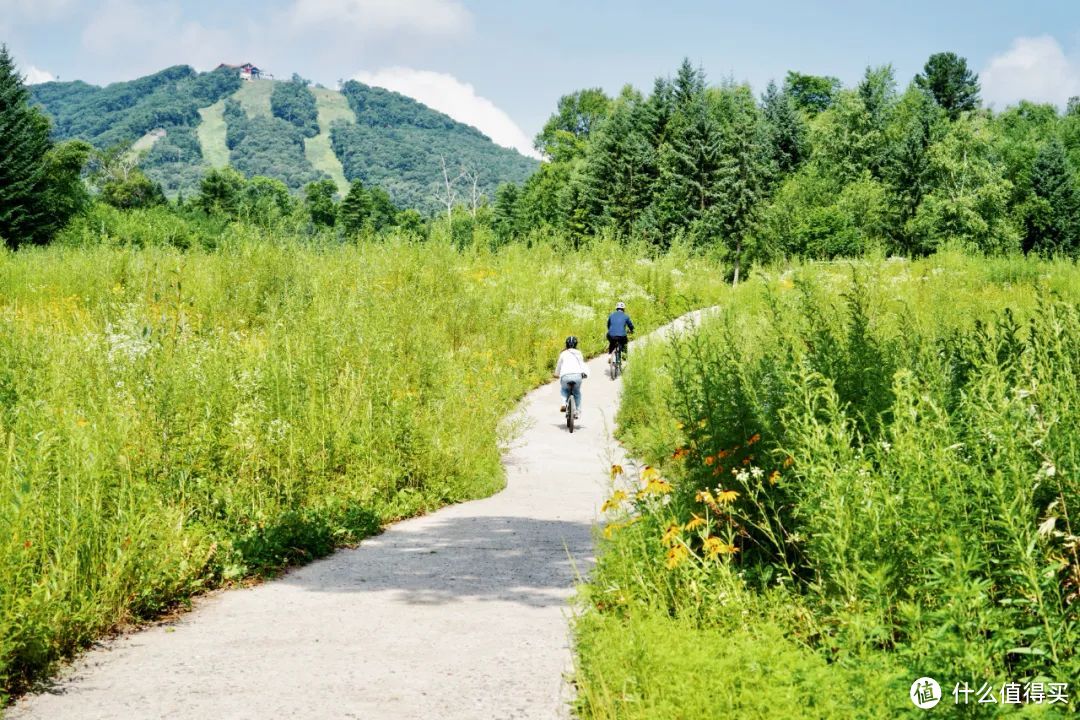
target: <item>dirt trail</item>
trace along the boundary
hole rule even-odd
[[[519,406],[527,427],[504,458],[508,487],[491,498],[448,507],[427,516],[395,524],[378,536],[257,587],[216,593],[197,601],[195,609],[175,622],[124,636],[88,652],[62,674],[49,692],[23,698],[8,713],[9,719],[230,718],[443,718],[566,718],[571,692],[563,677],[572,668],[567,606],[578,574],[587,572],[593,561],[592,529],[607,491],[609,463],[623,460],[611,436],[620,385],[605,376],[603,359],[595,359],[585,386],[580,428],[569,436],[558,408],[557,384],[546,385],[528,395]],[[690,315],[664,330],[685,324]]]

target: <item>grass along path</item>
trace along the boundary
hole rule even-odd
[[[621,383],[606,378],[603,357],[591,361],[579,429],[571,436],[565,431],[555,382],[529,393],[510,422],[523,422],[524,431],[504,457],[508,487],[493,497],[446,508],[433,514],[393,525],[383,534],[255,588],[213,594],[198,601],[196,610],[177,620],[117,639],[85,655],[57,681],[53,692],[26,697],[14,706],[9,718],[89,719],[128,716],[208,717],[547,718],[568,716],[570,692],[562,677],[572,668],[566,609],[576,580],[593,562],[592,528],[609,487],[609,463],[624,461],[611,436]]]
[[[199,109],[201,121],[197,129],[197,134],[204,159],[207,165],[214,168],[226,167],[229,163],[229,152],[226,142],[226,125],[223,114],[224,106],[224,99],[207,107]]]

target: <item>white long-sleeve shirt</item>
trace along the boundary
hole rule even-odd
[[[580,351],[576,349],[566,349],[559,356],[556,368],[555,373],[560,379],[563,375],[578,373],[585,375],[588,373],[588,368]]]

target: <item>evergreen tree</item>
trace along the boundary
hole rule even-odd
[[[771,80],[762,99],[764,115],[770,146],[770,156],[778,172],[785,174],[791,173],[800,166],[809,155],[808,133],[806,123],[797,108],[789,92],[779,90]]]
[[[908,226],[925,196],[932,188],[931,170],[929,152],[933,137],[934,129],[941,111],[927,93],[913,86],[905,94],[898,107],[899,121],[893,129],[894,138],[890,144],[884,170],[885,181],[889,194],[887,232],[891,238],[895,249],[905,253],[914,252],[913,239],[907,231]]]
[[[715,205],[718,197],[721,160],[721,129],[709,106],[708,99],[703,91],[697,97],[673,117],[669,125],[670,138],[660,150],[660,185],[663,189],[657,200],[657,219],[662,230],[687,229],[697,220],[703,218],[709,209]],[[708,232],[708,228],[699,226],[699,240]]]
[[[705,91],[705,76],[703,70],[693,67],[688,57],[683,59],[672,85],[673,102],[680,108],[684,108],[695,102]]]
[[[1058,139],[1053,138],[1040,149],[1031,172],[1031,180],[1035,207],[1028,214],[1023,247],[1025,251],[1050,252],[1059,252],[1075,256],[1080,252],[1080,203],[1074,173],[1063,145]]]
[[[394,203],[388,193],[382,187],[371,187],[368,191],[371,202],[371,223],[375,230],[380,231],[395,224],[400,213],[399,209]]]
[[[951,119],[955,120],[961,112],[973,110],[978,106],[980,88],[977,75],[968,68],[966,59],[950,52],[932,54],[925,65],[922,73],[916,76],[914,83],[931,94],[937,102],[948,114]]]
[[[305,186],[304,190],[305,198],[305,206],[312,223],[316,228],[323,227],[333,227],[336,219],[336,209],[334,199],[337,189],[336,184],[331,179],[325,179],[318,181],[312,182]]]
[[[372,215],[373,205],[371,196],[361,181],[358,179],[353,181],[347,194],[341,203],[338,210],[338,222],[346,234],[354,235],[363,230],[365,224],[374,225]]]
[[[47,156],[51,148],[49,124],[44,115],[29,104],[29,94],[6,47],[0,45],[0,239],[15,248],[23,242],[42,243],[50,237],[57,224],[47,203],[48,186]]]
[[[200,184],[200,193],[195,199],[196,205],[208,214],[215,214],[220,213],[236,218],[239,212],[243,193],[247,185],[247,181],[242,174],[231,168],[211,169],[203,178]]]
[[[648,108],[639,94],[627,88],[615,105],[608,119],[597,133],[590,147],[587,180],[591,206],[595,207],[600,218],[612,222],[620,232],[629,233],[650,203],[658,173],[655,150],[648,136],[651,129]]]
[[[719,188],[716,210],[722,232],[722,238],[734,265],[733,284],[738,284],[743,257],[759,204],[764,198],[764,185],[770,170],[769,156],[770,146],[767,129],[762,121],[748,88],[735,88],[726,92],[724,98],[728,108],[728,121],[722,129],[720,151],[721,162],[718,170]]]
[[[497,188],[495,196],[494,215],[493,225],[497,238],[504,243],[516,236],[520,231],[520,209],[519,205],[520,191],[518,185],[511,183],[505,183]]]

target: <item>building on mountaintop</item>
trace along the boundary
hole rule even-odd
[[[234,69],[238,71],[240,79],[249,81],[259,79],[265,76],[272,78],[272,75],[264,74],[262,70],[250,63],[246,63],[237,65],[222,63],[215,69]]]

